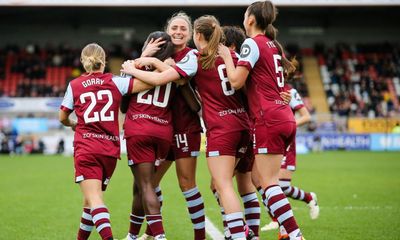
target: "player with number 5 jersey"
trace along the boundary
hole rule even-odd
[[[250,38],[246,39],[241,48],[240,58],[236,68],[226,46],[220,46],[219,52],[226,64],[229,81],[236,90],[246,85],[247,89],[248,100],[251,117],[254,122],[254,135],[255,171],[257,171],[263,192],[263,200],[273,217],[277,218],[280,224],[287,230],[288,236],[282,236],[282,239],[292,239],[299,240],[303,239],[301,232],[294,217],[290,204],[279,185],[279,174],[281,162],[287,148],[296,136],[296,124],[290,107],[281,100],[279,93],[283,91],[285,86],[284,75],[295,70],[293,64],[286,58],[281,45],[276,39],[276,30],[272,24],[276,20],[277,10],[271,1],[258,1],[251,4],[245,11],[243,24],[247,34]]]

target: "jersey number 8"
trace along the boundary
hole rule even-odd
[[[224,70],[226,69],[226,65],[224,64],[220,64],[217,69],[221,82],[222,89],[224,93],[224,95],[229,96],[234,94],[235,93],[235,89],[230,86],[229,80],[227,76],[225,76]]]
[[[96,95],[94,92],[86,92],[80,95],[80,101],[82,104],[86,103],[86,98],[89,97],[90,99],[90,103],[84,113],[84,119],[85,123],[88,123],[102,121],[114,121],[114,111],[110,111],[108,116],[106,114],[113,102],[113,99],[112,94],[110,90],[99,90]],[[93,116],[89,116],[89,115],[93,110],[97,103],[97,100],[103,100],[103,98],[104,94],[108,97],[108,101],[101,110],[99,114],[97,111],[93,112]]]

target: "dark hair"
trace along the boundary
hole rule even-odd
[[[260,1],[254,2],[247,8],[247,12],[248,16],[253,15],[256,21],[256,25],[259,29],[263,30],[265,34],[270,40],[274,41],[275,46],[277,47],[282,57],[282,64],[285,71],[289,74],[295,71],[295,66],[285,57],[284,50],[281,44],[277,41],[276,37],[278,32],[276,28],[272,25],[275,20],[278,13],[277,9],[271,1],[267,0],[268,1]]]
[[[174,51],[174,46],[171,40],[171,38],[166,32],[160,31],[157,31],[150,33],[145,42],[143,46],[142,51],[146,48],[150,40],[152,39],[156,40],[156,39],[161,38],[166,42],[158,47],[160,48],[152,57],[158,58],[159,60],[163,61],[167,59],[173,55]]]
[[[217,54],[219,43],[223,42],[223,33],[219,21],[213,16],[209,15],[205,15],[195,20],[194,24],[194,28],[195,32],[203,35],[205,39],[208,43],[206,48],[200,57],[200,62],[203,69],[210,69],[214,67],[215,61]]]
[[[225,36],[225,46],[229,47],[233,46],[235,47],[235,51],[238,52],[240,51],[241,46],[246,38],[246,36],[244,32],[240,27],[236,26],[223,26],[222,29]]]

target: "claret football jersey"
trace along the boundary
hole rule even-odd
[[[249,79],[246,81],[248,101],[251,117],[256,119],[257,122],[264,122],[269,126],[287,122],[294,122],[294,118],[290,107],[281,99],[280,95],[285,89],[285,81],[283,72],[284,70],[281,64],[281,55],[278,49],[272,41],[262,34],[245,40],[242,46],[239,60],[237,65],[246,67],[249,71]]]
[[[63,101],[61,105],[61,109],[68,112],[75,111],[77,118],[77,124],[74,139],[74,155],[77,156],[83,154],[92,154],[94,153],[102,155],[111,156],[119,158],[120,154],[120,141],[118,120],[119,106],[123,95],[132,92],[133,80],[128,77],[124,77],[114,76],[109,73],[94,73],[89,75],[83,75],[71,81],[68,86]]]

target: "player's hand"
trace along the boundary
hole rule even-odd
[[[231,54],[229,48],[222,44],[219,44],[218,51],[219,56],[223,59],[225,60],[226,59],[229,57],[230,57]]]
[[[176,65],[175,61],[171,58],[167,58],[169,59],[164,60],[164,63],[168,64],[170,66],[175,66]]]
[[[135,61],[133,60],[128,60],[126,61],[121,65],[122,69],[120,71],[126,74],[133,75],[134,75],[135,69],[136,71]]]
[[[160,46],[166,42],[165,40],[164,40],[160,37],[155,40],[152,38],[148,43],[146,47],[143,51],[141,57],[148,57],[153,56],[159,49],[160,51]]]
[[[71,121],[71,125],[70,126],[73,131],[77,130],[76,129],[77,122],[73,121]]]
[[[291,90],[288,90],[284,92],[280,92],[280,96],[283,100],[285,104],[289,104],[292,98],[290,91]]]
[[[154,62],[154,58],[150,57],[142,57],[134,60],[136,68],[139,68],[140,69],[147,66],[151,66],[152,67]]]

